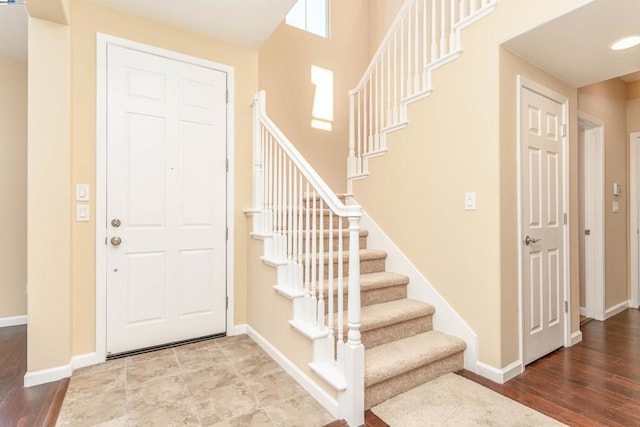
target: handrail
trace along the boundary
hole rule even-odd
[[[263,90],[254,95],[253,105],[258,107],[260,121],[276,138],[282,149],[292,160],[297,167],[303,172],[306,179],[309,180],[334,213],[338,215],[348,217],[353,216],[362,217],[362,208],[357,205],[345,205],[336,195],[308,162],[300,153],[284,134],[272,121],[266,114],[266,92]]]

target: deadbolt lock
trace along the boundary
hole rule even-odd
[[[121,221],[120,220],[116,218],[117,219],[113,219],[111,222],[112,227],[116,228],[120,227],[121,223]]]

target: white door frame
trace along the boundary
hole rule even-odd
[[[604,201],[604,122],[579,110],[578,115],[579,130],[585,132],[584,162],[585,170],[585,225],[590,231],[590,238],[585,243],[585,277],[586,311],[583,315],[601,321],[606,320],[605,309],[605,258],[604,238],[605,234]],[[584,229],[578,232],[583,233]]]
[[[524,312],[522,270],[522,261],[523,249],[522,238],[523,234],[522,215],[522,192],[521,161],[522,129],[521,114],[522,90],[527,89],[546,97],[562,105],[563,117],[563,123],[567,124],[565,137],[563,139],[563,169],[562,186],[565,220],[563,235],[564,241],[564,299],[568,307],[564,315],[564,347],[572,345],[571,333],[570,266],[570,241],[569,182],[569,151],[570,129],[568,125],[569,117],[569,99],[565,96],[558,93],[519,74],[517,80],[517,201],[518,229],[517,236],[518,258],[518,287],[519,309],[519,359],[522,373],[525,369],[524,362]]]
[[[640,265],[639,267],[640,246],[639,242],[640,238],[638,231],[640,227],[640,181],[640,158],[640,132],[635,132],[630,134],[630,208],[630,218],[629,227],[631,252],[630,256],[631,266],[631,274],[630,307],[639,308],[640,302]]]
[[[234,319],[234,152],[234,68],[230,66],[109,35],[97,32],[97,68],[96,142],[96,291],[96,362],[106,361],[106,272],[107,248],[106,244],[107,232],[106,203],[107,143],[107,49],[108,45],[116,45],[146,53],[221,71],[227,74],[228,101],[227,106],[227,135],[226,146],[228,162],[228,168],[226,188],[227,198],[226,202],[227,206],[226,218],[228,230],[228,236],[226,250],[226,289],[228,301],[226,328],[227,334],[232,335],[235,328]]]

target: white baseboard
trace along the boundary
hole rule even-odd
[[[478,361],[477,364],[478,370],[478,374],[495,382],[501,384],[503,384],[523,372],[524,372],[524,367],[520,361],[516,361],[502,369],[499,369]]]
[[[628,300],[609,308],[605,311],[605,320],[610,318],[624,311],[629,308],[630,304],[630,300]]]
[[[367,213],[363,211],[363,216],[360,223],[362,228],[369,232],[367,239],[368,246],[387,251],[386,267],[387,271],[394,271],[408,276],[410,280],[408,287],[408,297],[417,300],[429,303],[434,306],[436,310],[433,319],[433,328],[441,332],[458,337],[465,341],[467,347],[464,352],[464,368],[481,375],[477,363],[477,355],[478,339],[476,334],[417,268],[383,231]]]
[[[0,318],[0,327],[7,327],[12,326],[23,325],[27,324],[28,319],[27,315],[21,315],[23,316],[18,316],[6,317]]]
[[[24,387],[30,387],[51,382],[57,381],[61,379],[70,377],[72,374],[72,363],[70,363],[65,365],[47,369],[36,371],[26,373],[24,377]]]
[[[98,356],[97,352],[89,353],[72,357],[71,365],[73,370],[74,371],[81,368],[97,364],[104,363],[105,359]]]
[[[335,417],[338,418],[338,401],[331,396],[323,389],[319,386],[305,373],[295,365],[283,354],[269,342],[252,328],[245,324],[248,336],[250,337],[268,354],[294,379],[317,401],[329,412]]]
[[[247,334],[248,326],[247,324],[242,324],[240,325],[234,325],[227,333],[228,336],[234,336],[238,335]]]
[[[579,329],[578,331],[572,333],[571,337],[571,341],[570,346],[576,345],[582,341],[582,333]]]

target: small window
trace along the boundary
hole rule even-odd
[[[315,66],[311,66],[311,81],[315,88],[314,93],[314,99],[313,101],[311,127],[327,131],[332,131],[332,122],[334,118],[334,102],[333,71]]]
[[[328,38],[329,32],[329,0],[298,0],[286,17],[287,24],[323,37]]]

